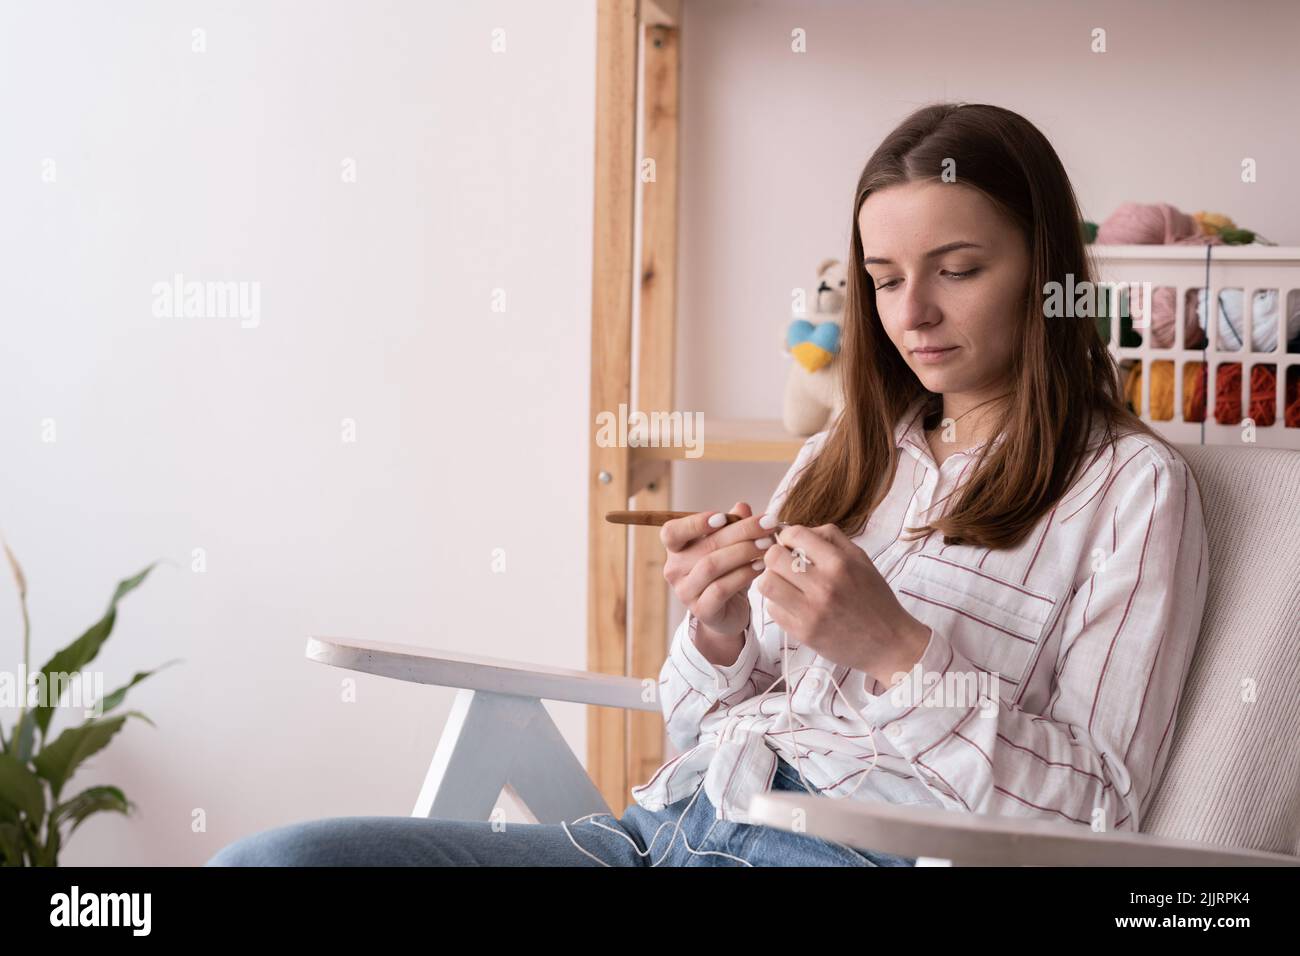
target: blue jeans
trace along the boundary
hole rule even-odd
[[[618,820],[610,813],[594,814],[566,824],[506,823],[383,816],[336,817],[294,823],[259,832],[223,847],[205,866],[745,866],[914,866],[915,859],[857,849],[806,834],[761,825],[719,820],[702,786],[694,794],[653,813],[632,802]],[[804,787],[794,767],[779,759],[772,789],[815,792]]]

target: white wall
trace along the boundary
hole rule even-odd
[[[134,722],[75,781],[120,784],[141,807],[135,818],[95,818],[74,836],[64,863],[196,863],[250,830],[316,816],[409,813],[452,695],[362,676],[355,704],[340,701],[342,673],[302,661],[307,633],[358,635],[577,667],[585,666],[585,546],[594,68],[593,0],[522,2],[17,2],[0,3],[0,289],[6,346],[0,352],[0,526],[27,569],[38,663],[99,616],[115,582],[159,556],[173,560],[127,600],[101,663],[110,686],[173,656],[186,659],[131,693],[158,729]],[[856,174],[882,136],[912,108],[942,98],[1000,103],[1038,122],[1060,151],[1089,218],[1099,221],[1125,198],[1222,211],[1280,243],[1300,244],[1293,166],[1300,131],[1285,119],[1297,81],[1294,3],[1000,3],[687,0],[684,52],[682,285],[678,408],[726,417],[777,417],[786,365],[778,346],[791,295],[823,257],[845,253]],[[152,285],[179,272],[189,279],[260,282],[261,320],[155,318]],[[678,465],[677,508],[723,508],[742,497],[761,507],[783,467]],[[11,586],[0,589],[0,667],[17,667],[18,614]],[[577,705],[549,705],[578,754],[585,754],[585,716]],[[1237,174],[1242,155],[1258,159],[1260,183],[1243,187]],[[1092,27],[1108,29],[1109,54],[1087,52]],[[808,54],[789,53],[792,28],[808,30]],[[491,28],[506,29],[507,53],[490,53]],[[357,442],[341,442],[341,419],[356,419]],[[192,549],[206,548],[207,572],[190,571]],[[357,159],[357,183],[340,181],[344,158]],[[507,290],[506,313],[490,310],[493,288]],[[206,29],[207,52],[192,53],[192,29]],[[496,547],[506,549],[507,573],[490,571]],[[194,809],[207,811],[207,832],[191,832]],[[54,419],[57,441],[42,441],[44,420]]]
[[[0,526],[28,573],[36,665],[99,617],[116,582],[159,556],[173,559],[123,603],[116,632],[100,659],[108,688],[172,656],[186,660],[140,685],[128,700],[158,725],[131,722],[73,783],[118,783],[141,808],[137,818],[96,817],[72,838],[64,863],[200,863],[236,835],[294,819],[332,815],[410,813],[453,693],[359,676],[356,703],[341,702],[342,672],[303,661],[308,633],[366,636],[576,667],[585,666],[585,545],[595,8],[590,2],[547,4],[276,2],[0,4],[0,289],[6,344],[0,356]],[[260,282],[261,324],[243,329],[238,318],[154,318],[152,286],[180,272],[188,279]],[[19,614],[7,573],[0,585],[0,668],[17,669]],[[577,705],[551,706],[568,737],[583,748],[586,718]],[[207,573],[191,572],[191,549],[206,548]],[[192,53],[192,28],[206,29],[207,52]],[[506,54],[490,52],[494,27],[505,28]],[[341,441],[341,419],[356,419],[356,443]],[[193,809],[207,811],[207,833],[191,832]],[[344,158],[356,158],[357,182],[341,182]],[[492,573],[493,548],[505,548],[506,574]],[[506,313],[491,311],[492,289],[506,290]],[[54,158],[57,181],[42,183],[44,159]],[[56,442],[42,442],[42,420],[54,419]]]

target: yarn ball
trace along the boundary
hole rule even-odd
[[[1200,362],[1187,362],[1183,368],[1183,408],[1181,420],[1185,422],[1200,422],[1205,420],[1206,404],[1206,383],[1205,364]],[[1173,420],[1174,378],[1173,363],[1169,361],[1152,362],[1152,374],[1149,417],[1153,420],[1166,421]],[[1124,390],[1124,396],[1129,409],[1137,413],[1141,403],[1142,373],[1141,364],[1136,362],[1128,369]]]
[[[1103,244],[1219,244],[1223,241],[1216,235],[1202,235],[1200,224],[1196,220],[1167,203],[1147,204],[1124,202],[1098,227],[1097,242]]]
[[[1242,363],[1227,363],[1221,369],[1217,379],[1215,417],[1218,424],[1237,425],[1242,421]],[[1258,364],[1252,367],[1249,414],[1257,426],[1273,426],[1275,419],[1276,372],[1268,366]]]
[[[1251,347],[1253,351],[1270,352],[1278,350],[1279,303],[1278,290],[1256,290],[1252,300],[1252,324]],[[1220,347],[1230,352],[1243,349],[1245,327],[1242,304],[1244,296],[1242,289],[1221,289],[1219,297],[1218,321]],[[1157,348],[1170,348],[1174,346],[1175,304],[1175,290],[1171,287],[1158,287],[1152,291],[1150,331],[1152,345]],[[1184,348],[1199,349],[1208,344],[1204,330],[1207,326],[1205,299],[1202,289],[1187,289],[1184,312]],[[1296,344],[1300,342],[1300,289],[1289,295],[1285,335],[1289,351],[1300,351]],[[1140,344],[1137,335],[1126,335],[1120,343],[1126,347]],[[1125,322],[1122,328],[1125,333],[1129,332],[1132,324]],[[1127,318],[1129,309],[1121,308],[1121,316]]]
[[[1221,424],[1239,424],[1241,420],[1241,395],[1242,367],[1239,362],[1223,365],[1216,387],[1215,420]],[[1251,416],[1258,426],[1272,426],[1275,420],[1276,375],[1268,366],[1256,365],[1252,371]],[[1200,362],[1184,363],[1183,400],[1183,422],[1203,422],[1206,414],[1206,365]],[[1170,361],[1153,362],[1150,401],[1152,420],[1171,420],[1173,407],[1173,366]],[[1288,371],[1284,404],[1284,427],[1300,429],[1300,366],[1293,366]],[[1141,402],[1142,370],[1140,362],[1130,360],[1124,367],[1124,399],[1129,409],[1138,414]]]
[[[1237,229],[1236,223],[1229,217],[1223,214],[1205,211],[1198,211],[1191,216],[1199,225],[1203,233],[1219,233],[1226,229]]]
[[[1289,369],[1286,400],[1284,412],[1284,422],[1286,427],[1295,428],[1300,428],[1300,373],[1300,369],[1294,366]]]

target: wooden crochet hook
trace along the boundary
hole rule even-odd
[[[699,512],[652,510],[640,511],[609,511],[605,516],[607,521],[624,525],[660,526],[671,520],[690,516]],[[767,530],[774,538],[783,529],[790,525],[780,521],[774,528]],[[744,516],[726,513],[726,525],[744,520]],[[810,566],[814,563],[806,555],[803,560],[804,566]]]
[[[608,522],[629,525],[661,526],[669,521],[690,516],[699,512],[656,510],[642,510],[640,511],[613,511],[607,512],[605,517]],[[726,525],[744,520],[744,516],[726,513]]]

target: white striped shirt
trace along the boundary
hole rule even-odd
[[[933,805],[955,810],[1068,821],[1110,831],[1136,831],[1167,760],[1178,705],[1202,616],[1208,579],[1208,548],[1199,495],[1185,460],[1145,436],[1127,435],[1097,457],[1019,545],[1007,550],[944,543],[937,532],[913,541],[900,540],[904,526],[920,526],[964,478],[980,446],[955,453],[937,467],[925,439],[918,402],[895,429],[901,459],[891,490],[853,541],[867,553],[907,611],[931,629],[929,644],[904,685],[921,688],[919,707],[860,671],[836,664],[789,639],[795,742],[805,778],[827,796],[867,800]],[[750,586],[751,617],[740,654],[730,667],[715,667],[694,644],[695,617],[688,611],[673,637],[658,683],[668,736],[678,753],[631,793],[639,805],[653,811],[695,792],[701,780],[719,818],[746,823],[750,797],[771,788],[778,757],[797,765],[784,686],[762,693],[781,675],[783,630],[763,612],[763,596]],[[808,438],[766,509],[777,511],[797,471],[820,449],[830,431]],[[981,682],[979,700],[959,696],[950,682],[963,673]],[[932,687],[928,673],[951,675],[948,683]]]

